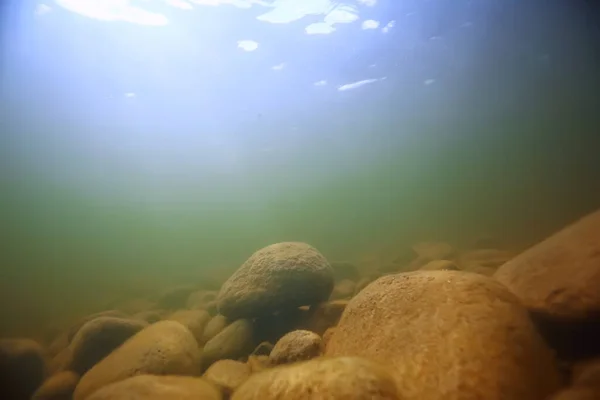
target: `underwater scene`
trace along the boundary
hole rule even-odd
[[[600,400],[600,6],[591,0],[0,0],[0,399],[17,400]]]

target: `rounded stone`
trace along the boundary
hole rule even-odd
[[[313,247],[305,243],[295,242],[284,242],[268,246],[254,253],[223,285],[218,296],[218,308],[220,313],[232,319],[257,317],[306,305],[313,305],[328,299],[333,289],[333,270],[324,256]]]
[[[273,349],[270,353],[270,361],[273,365],[286,364],[295,362],[308,360],[319,356],[321,352],[321,337],[315,333],[304,330],[296,330],[284,335],[275,345]]]
[[[561,386],[559,373],[552,353],[536,330],[526,310],[515,296],[499,283],[485,276],[457,271],[428,271],[406,273],[382,277],[365,288],[349,302],[339,323],[328,341],[325,352],[326,356],[359,356],[384,364],[395,378],[402,399],[410,400],[425,399],[429,400],[483,398],[490,400],[543,400]]]
[[[381,366],[364,359],[352,357],[341,357],[337,358],[321,358],[286,366],[282,366],[260,372],[252,376],[234,392],[231,400],[276,400],[280,399],[293,400],[318,399],[337,400],[400,400],[394,380]]]

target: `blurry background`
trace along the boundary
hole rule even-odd
[[[558,0],[128,0],[2,1],[0,5],[0,333],[11,333],[101,304],[110,293],[134,293],[145,288],[202,276],[224,276],[258,248],[278,241],[297,240],[312,243],[330,259],[355,259],[381,244],[441,239],[460,246],[482,234],[494,234],[519,250],[600,205],[600,38],[594,2]]]

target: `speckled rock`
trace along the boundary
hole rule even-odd
[[[249,378],[252,372],[251,368],[248,364],[232,360],[226,359],[224,360],[220,360],[211,365],[205,373],[204,372],[203,378],[219,387],[227,398],[241,385]]]
[[[203,370],[207,368],[216,361],[220,359],[237,359],[248,356],[252,351],[255,345],[253,330],[254,330],[252,322],[244,319],[240,319],[231,324],[205,344],[201,354],[202,366]]]
[[[0,339],[0,397],[12,400],[29,400],[31,396],[44,380],[47,374],[47,359],[42,347],[35,341],[28,339]]]
[[[221,392],[212,384],[203,379],[181,376],[170,376],[138,375],[106,386],[97,391],[85,399],[87,400],[222,400]]]
[[[31,398],[31,400],[71,400],[76,386],[79,380],[80,376],[72,371],[64,371],[56,374],[47,379],[36,391]]]
[[[574,223],[517,256],[499,268],[494,277],[518,296],[529,309],[557,318],[585,318],[593,314],[599,315],[600,309],[600,211],[596,211]]]
[[[232,400],[277,400],[281,399],[290,400],[318,399],[327,400],[400,400],[393,378],[379,365],[360,358],[344,357],[340,358],[318,359],[281,367],[266,370],[252,376],[233,393]]]
[[[270,354],[270,362],[274,365],[287,364],[296,362],[309,360],[318,357],[321,353],[321,337],[313,332],[302,330],[295,330],[282,337],[275,345]]]
[[[198,372],[199,351],[197,342],[191,332],[183,325],[175,321],[160,321],[143,329],[98,363],[83,376],[77,386],[74,395],[74,400],[82,400],[100,388],[109,384],[123,380],[132,376],[144,374],[161,375],[194,375]]]
[[[381,363],[395,376],[401,398],[407,400],[449,400],[453,399],[520,400],[542,400],[559,388],[560,378],[553,355],[537,332],[525,309],[514,295],[493,279],[476,274],[453,271],[430,271],[398,274],[379,278],[351,300],[327,344],[325,354],[329,356],[360,356]]]
[[[74,337],[69,347],[71,354],[69,361],[66,366],[66,370],[71,370],[82,375],[128,339],[148,325],[145,321],[113,317],[99,317],[89,321],[80,328]]]
[[[333,288],[333,271],[326,258],[313,247],[307,244],[298,242],[284,242],[268,246],[254,253],[223,285],[218,297],[218,308],[220,313],[230,318],[250,318],[269,314],[306,305],[317,304],[328,299]]]

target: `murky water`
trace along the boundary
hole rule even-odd
[[[128,299],[151,297],[174,285],[208,282],[219,287],[252,253],[270,244],[289,241],[309,242],[331,262],[345,260],[367,269],[418,242],[439,241],[466,250],[480,237],[494,237],[495,248],[515,254],[600,206],[600,112],[600,37],[591,3],[558,1],[394,1],[302,2],[202,1],[152,2],[85,9],[84,3],[62,0],[3,4],[0,64],[0,243],[0,335],[44,338],[48,325],[66,326],[75,319]]]

